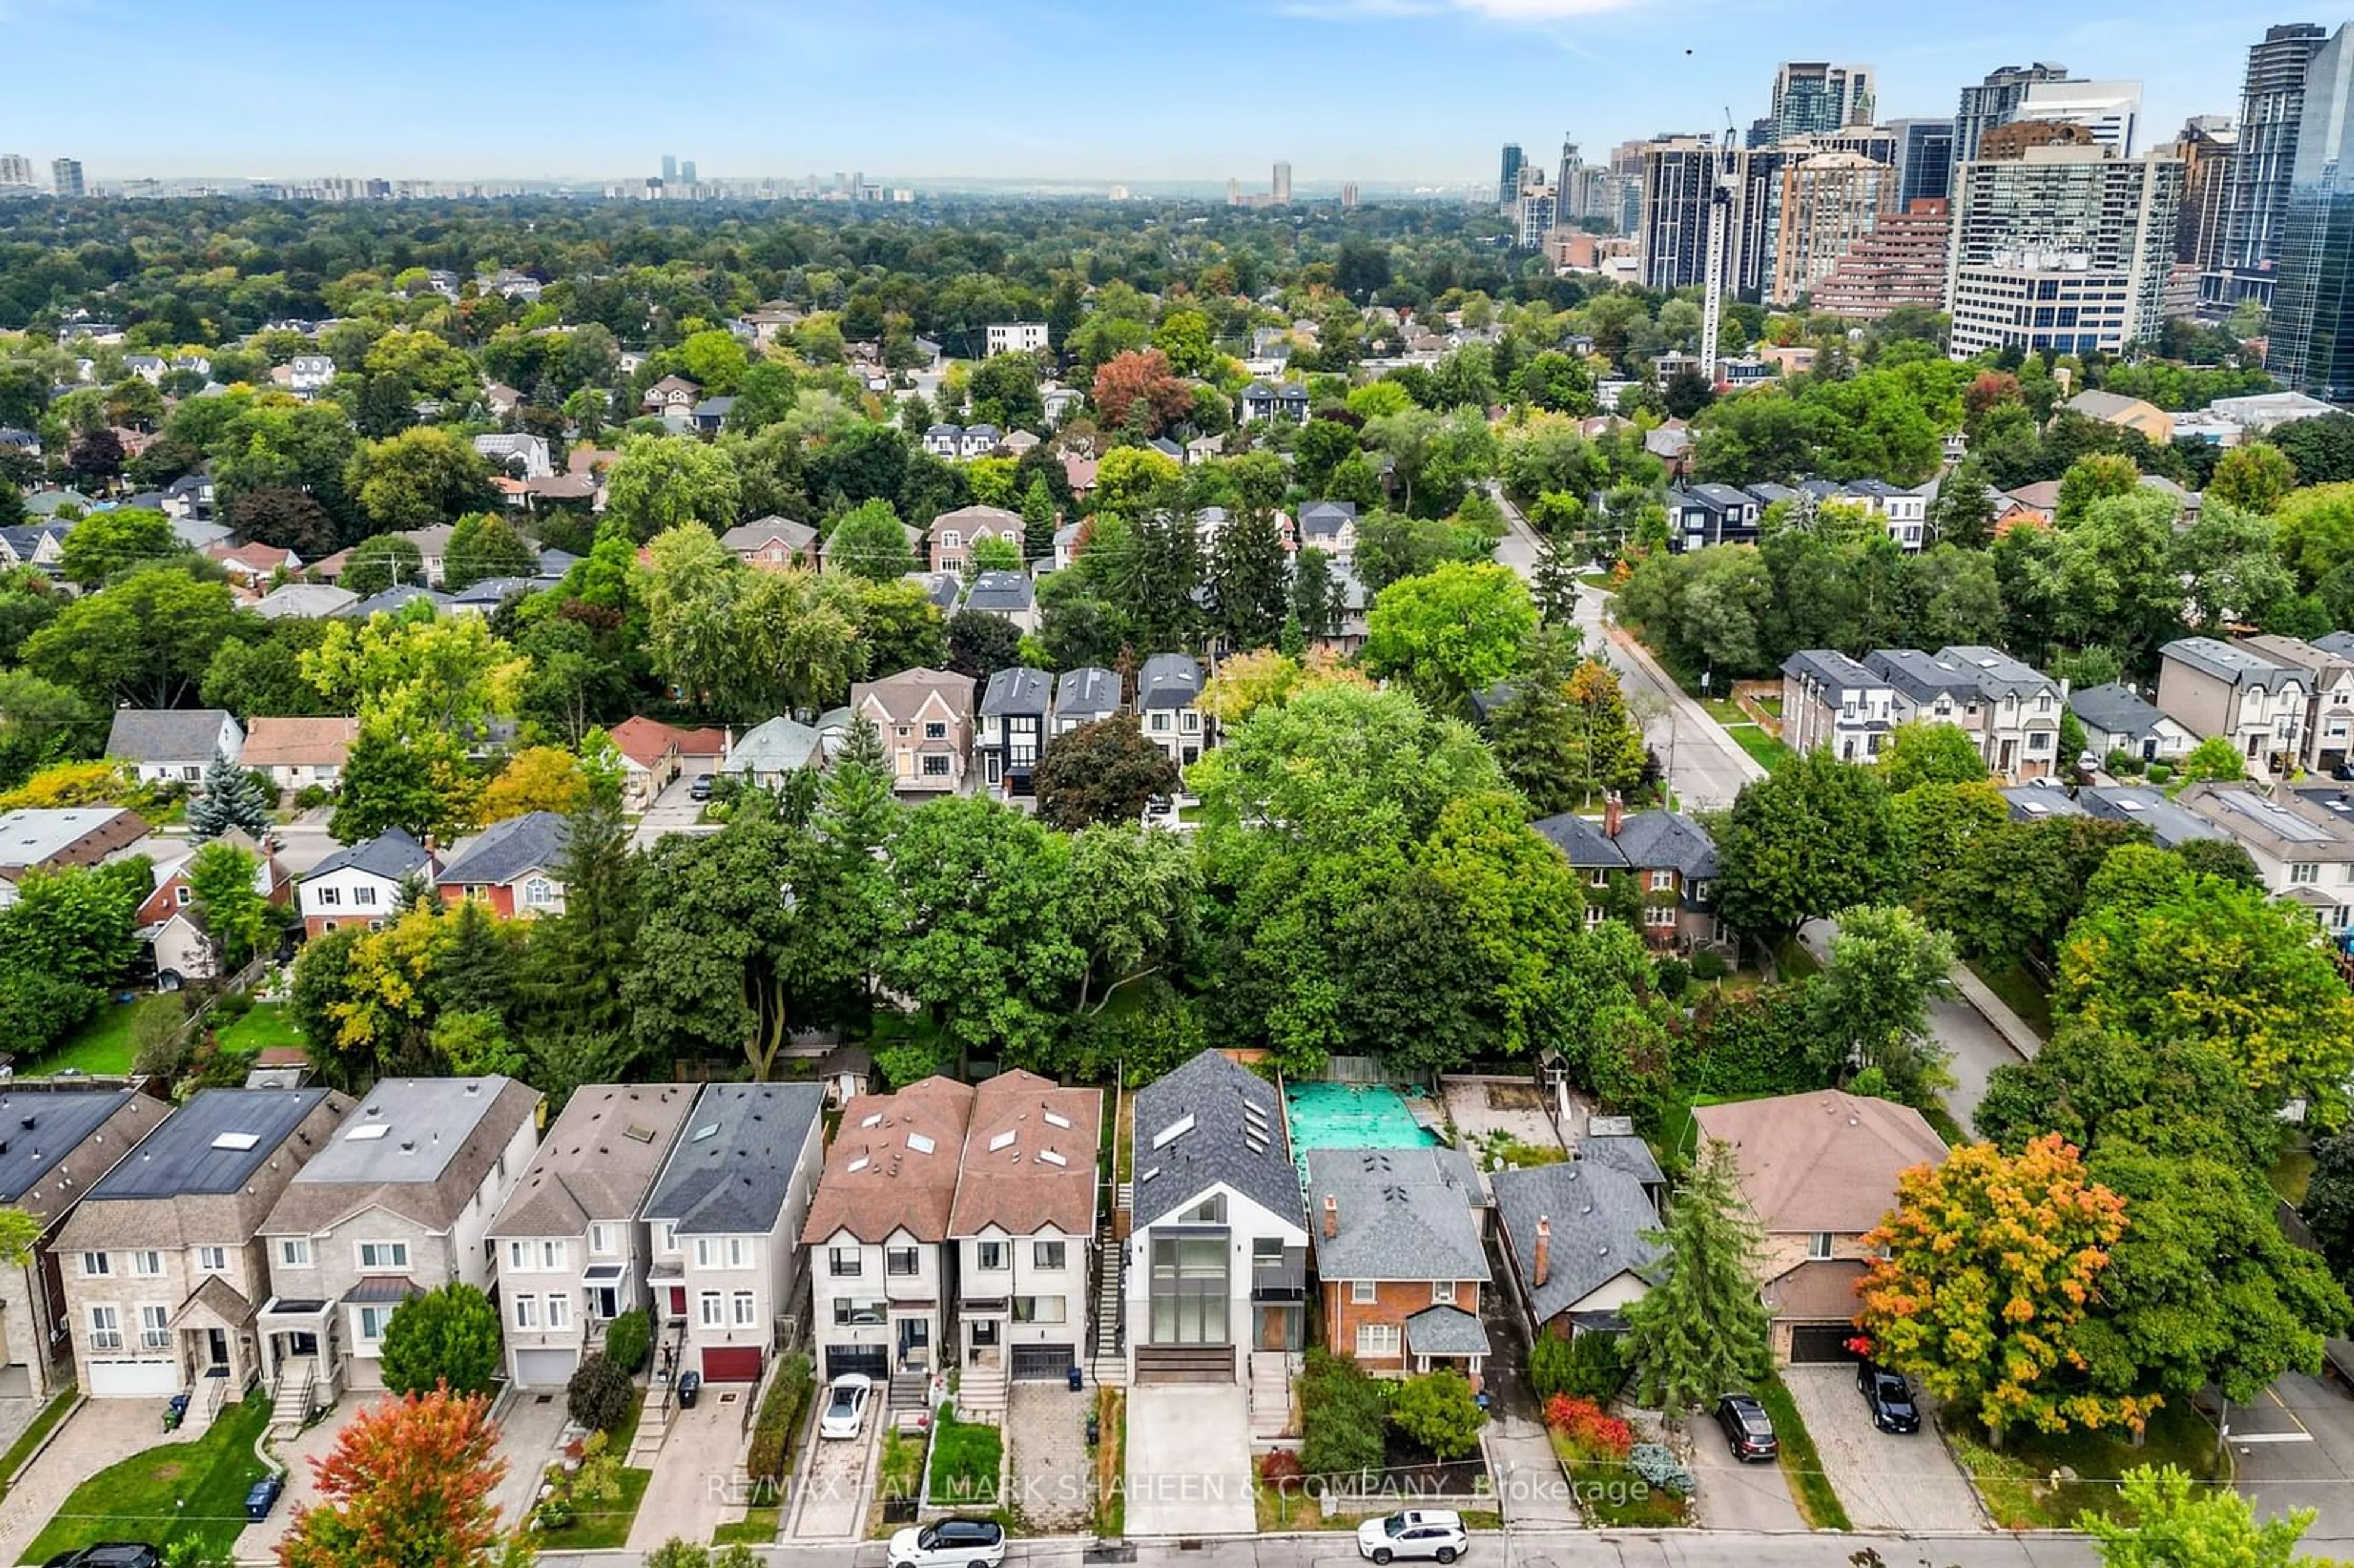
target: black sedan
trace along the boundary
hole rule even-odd
[[[1903,1375],[1865,1361],[1858,1363],[1858,1386],[1870,1410],[1876,1427],[1884,1432],[1902,1435],[1916,1434],[1920,1428],[1920,1416],[1908,1383]]]
[[[1735,1393],[1723,1396],[1716,1408],[1717,1420],[1724,1432],[1733,1456],[1739,1461],[1770,1461],[1778,1457],[1778,1441],[1768,1414],[1756,1399],[1747,1394]]]

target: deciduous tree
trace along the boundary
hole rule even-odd
[[[492,1498],[507,1467],[496,1456],[497,1430],[489,1418],[489,1399],[436,1392],[364,1407],[343,1427],[326,1458],[312,1461],[321,1501],[298,1509],[276,1558],[283,1568],[515,1568],[515,1552],[501,1549],[498,1515]]]
[[[1040,818],[1050,825],[1071,832],[1092,824],[1135,824],[1150,800],[1174,795],[1180,772],[1162,748],[1141,733],[1135,714],[1121,712],[1051,737],[1038,758],[1034,778]]]
[[[1720,907],[1735,930],[1761,938],[1794,931],[1808,921],[1852,906],[1882,901],[1903,887],[1907,869],[1887,788],[1872,771],[1817,750],[1743,788],[1718,837],[1721,874],[1717,887]]]
[[[409,1298],[396,1308],[384,1330],[380,1366],[386,1387],[398,1393],[419,1396],[444,1387],[451,1395],[486,1395],[503,1371],[500,1314],[479,1287],[453,1280],[434,1290]]]
[[[2316,1517],[2314,1509],[2297,1509],[2259,1522],[2251,1501],[2228,1487],[2200,1482],[2170,1465],[2157,1468],[2143,1467],[2126,1471],[2118,1492],[2124,1511],[2115,1515],[2087,1510],[2077,1525],[2095,1541],[2105,1568],[2189,1568],[2191,1564],[2257,1568],[2327,1568],[2327,1560],[2297,1553],[2296,1545]]]
[[[1536,615],[1526,587],[1516,573],[1500,565],[1447,563],[1423,576],[1400,579],[1381,590],[1370,612],[1363,660],[1373,674],[1403,678],[1434,711],[1451,714],[1460,710],[1469,695],[1509,676],[1520,664],[1527,642],[1536,627]]]

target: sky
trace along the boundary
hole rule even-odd
[[[81,158],[92,182],[175,176],[610,179],[655,173],[664,152],[695,160],[705,179],[855,171],[920,187],[925,177],[1136,182],[1239,179],[1262,189],[1276,159],[1291,162],[1298,187],[1493,181],[1501,143],[1518,141],[1550,167],[1567,132],[1594,157],[1628,138],[1745,125],[1766,110],[1778,61],[1830,58],[1877,67],[1881,117],[1952,113],[1958,88],[1999,65],[2057,60],[2081,77],[2142,79],[2146,145],[2195,113],[2236,114],[2245,50],[2268,22],[2342,18],[2297,11],[2274,15],[2200,0],[2150,0],[2110,10],[2009,0],[531,0],[381,5],[342,0],[0,0],[8,80],[52,84],[35,94],[0,93],[0,152]]]

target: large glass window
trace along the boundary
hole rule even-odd
[[[1222,1234],[1155,1236],[1152,1242],[1150,1293],[1150,1342],[1157,1344],[1218,1344],[1230,1342],[1227,1318],[1229,1299],[1226,1237]]]

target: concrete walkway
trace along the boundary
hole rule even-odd
[[[1482,1437],[1504,1520],[1511,1528],[1578,1528],[1583,1522],[1566,1475],[1541,1423],[1505,1414],[1490,1424]]]
[[[756,1396],[753,1384],[706,1384],[695,1409],[673,1412],[629,1537],[629,1550],[647,1552],[674,1536],[706,1543],[718,1524],[743,1520],[746,1510],[742,1475],[745,1402]]]

